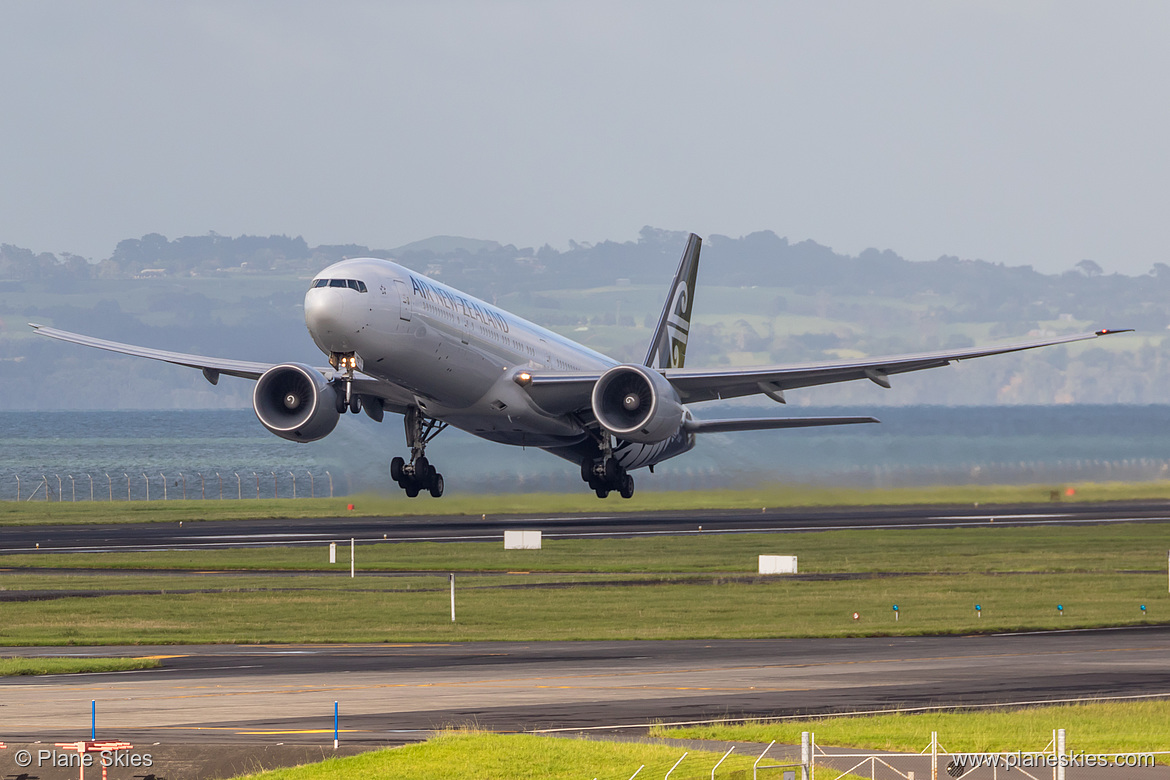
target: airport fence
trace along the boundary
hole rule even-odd
[[[867,776],[873,780],[914,780],[927,777],[937,780],[941,777],[998,780],[1001,773],[1006,777],[1020,776],[1033,780],[1065,780],[1070,768],[1075,775],[1084,768],[1099,769],[1154,768],[1157,755],[1167,755],[1168,751],[1133,752],[1123,751],[1088,751],[1068,748],[1066,729],[1054,729],[1050,741],[1043,748],[1012,751],[950,752],[940,744],[937,732],[931,732],[931,742],[918,753],[869,752],[861,750],[829,752],[817,745],[814,732],[802,732],[801,761],[800,767],[802,779],[842,780],[848,776]]]
[[[131,501],[283,499],[335,497],[334,477],[328,470],[318,474],[305,469],[276,471],[191,472],[124,472],[108,473],[13,475],[14,483],[0,491],[0,500],[23,502]]]

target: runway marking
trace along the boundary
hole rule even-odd
[[[333,729],[304,729],[302,730],[253,731],[237,731],[236,733],[240,735],[277,735],[320,734],[345,733],[366,733],[366,730],[342,729],[335,733]]]
[[[694,529],[624,531],[617,530],[593,532],[545,532],[545,537],[566,539],[599,537],[620,538],[647,537],[669,535],[678,536],[704,534],[779,533],[834,530],[897,529],[961,527],[980,527],[992,520],[1005,520],[1005,524],[1064,525],[1128,523],[1133,522],[1164,522],[1170,520],[1170,515],[1110,518],[1076,518],[1073,514],[999,515],[989,513],[985,515],[935,516],[925,519],[930,522],[915,521],[900,523],[863,524],[826,522],[790,527],[750,527]],[[44,551],[56,552],[157,551],[187,548],[221,548],[234,546],[230,541],[208,542],[188,542],[177,538],[175,541],[141,545],[69,546],[33,548],[0,548],[0,553]],[[307,532],[290,534],[280,541],[245,541],[252,538],[273,537],[277,534],[256,535],[196,537],[202,539],[239,539],[240,547],[257,547],[319,544],[322,538],[336,538],[337,534],[314,534]],[[353,537],[364,543],[391,543],[437,541],[494,541],[502,539],[502,532],[475,535],[368,537]],[[593,518],[527,518],[522,521],[528,523],[561,520],[612,520],[616,517]]]

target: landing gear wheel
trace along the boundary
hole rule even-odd
[[[619,485],[620,481],[622,470],[620,465],[615,458],[610,457],[606,459],[604,466],[604,475],[607,482],[612,485]]]
[[[403,469],[405,462],[403,458],[395,456],[390,462],[389,470],[391,478],[393,481],[401,484],[401,480],[403,475]]]
[[[437,498],[442,496],[444,487],[444,482],[441,474],[436,473],[430,482],[429,491],[432,497]]]
[[[620,494],[623,499],[627,499],[631,498],[634,492],[634,479],[627,473],[621,483]]]
[[[405,488],[406,495],[410,498],[414,498],[418,496],[419,492],[419,487],[413,483],[409,483]]]
[[[581,467],[581,476],[582,480],[588,483],[592,483],[594,478],[593,468],[594,463],[591,459],[582,460]]]
[[[602,499],[607,498],[609,494],[609,490],[605,488],[596,488],[595,491],[597,497]]]
[[[355,394],[352,396],[348,405],[349,411],[355,414],[360,412],[362,408],[361,396]]]
[[[345,395],[343,391],[337,391],[335,394],[336,398],[335,403],[335,407],[338,414],[344,414],[348,408],[348,404],[345,399]]]

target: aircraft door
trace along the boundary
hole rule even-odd
[[[411,299],[404,282],[400,279],[394,279],[394,286],[397,294],[400,300],[400,305],[399,316],[401,320],[409,322],[412,316]]]

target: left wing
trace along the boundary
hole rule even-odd
[[[682,402],[690,403],[763,394],[783,403],[785,390],[863,379],[868,379],[888,389],[890,375],[946,366],[952,362],[1088,340],[1115,333],[1131,332],[1127,330],[1104,330],[1056,338],[958,350],[864,359],[748,368],[720,369],[663,369],[662,373],[678,393]],[[588,408],[591,390],[601,373],[588,372],[548,373],[532,370],[527,389],[536,404],[550,413],[566,413]]]

